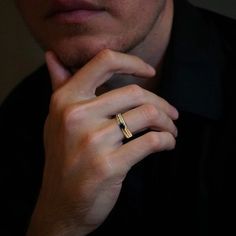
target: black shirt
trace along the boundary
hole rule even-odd
[[[120,196],[117,203],[105,223],[90,235],[170,235],[174,234],[189,235],[211,235],[215,234],[230,235],[235,235],[235,182],[236,178],[235,163],[236,152],[234,147],[236,139],[235,110],[236,97],[234,84],[236,64],[235,60],[236,46],[236,24],[234,20],[192,6],[184,0],[175,0],[174,21],[170,42],[164,62],[161,83],[155,92],[177,107],[180,113],[180,118],[176,123],[179,133],[175,150],[153,154],[146,158],[131,169],[124,182]],[[0,174],[1,184],[1,235],[25,235],[38,195],[42,178],[44,162],[43,137],[43,127],[48,111],[51,93],[50,79],[45,65],[44,65],[18,85],[1,106],[0,120],[1,170]]]

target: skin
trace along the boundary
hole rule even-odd
[[[168,41],[168,37],[171,26],[172,14],[172,0],[116,0],[98,0],[88,1],[107,9],[107,11],[93,19],[80,25],[74,24],[59,24],[52,19],[47,17],[53,1],[39,0],[32,1],[28,0],[16,0],[17,5],[25,21],[34,37],[46,51],[49,49],[55,52],[60,59],[67,68],[79,68],[91,59],[100,51],[108,48],[115,51],[126,52],[128,51],[140,57],[149,63],[150,52],[160,59]],[[147,56],[144,57],[143,52],[148,49]],[[152,64],[156,67],[157,59]]]
[[[45,125],[44,135],[45,153],[45,164],[43,182],[38,200],[28,232],[28,236],[79,235],[86,235],[96,229],[106,218],[117,201],[122,185],[123,180],[132,166],[150,154],[174,148],[177,131],[173,121],[178,118],[178,111],[166,101],[148,90],[148,86],[152,83],[156,73],[152,66],[158,67],[165,52],[169,37],[173,12],[172,0],[107,0],[93,1],[106,8],[107,12],[98,18],[89,20],[79,25],[65,25],[58,24],[45,17],[51,2],[44,0],[18,0],[17,4],[32,32],[45,50],[51,50],[46,53],[46,62],[49,70],[54,91],[50,103],[50,110]],[[121,112],[131,132],[135,134],[145,130],[152,130],[139,137],[123,144],[124,137],[113,116]],[[144,81],[150,81],[142,83],[140,77]],[[102,88],[101,92],[96,92]]]

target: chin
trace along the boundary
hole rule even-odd
[[[81,38],[79,39],[69,40],[60,41],[62,42],[52,44],[52,46],[47,47],[47,50],[51,50],[54,51],[64,65],[66,67],[70,70],[73,70],[78,69],[85,65],[88,62],[102,50],[105,49],[110,49],[116,51],[125,52],[126,50],[126,46],[120,42],[122,41],[120,40],[112,40],[95,38],[97,39],[85,38],[86,39]]]
[[[72,48],[66,49],[65,48],[61,49],[55,50],[55,52],[61,61],[64,65],[66,67],[70,70],[74,71],[72,70],[78,69],[82,67],[94,57],[99,51],[92,51],[76,49],[70,49]]]

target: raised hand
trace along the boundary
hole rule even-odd
[[[152,93],[136,85],[130,85],[110,91],[99,96],[95,95],[96,89],[115,74],[130,74],[140,77],[151,77],[155,75],[155,70],[137,57],[104,49],[76,73],[72,76],[63,66],[52,52],[45,54],[52,81],[54,92],[51,99],[50,109],[45,126],[45,150],[46,160],[41,191],[28,233],[28,235],[40,236],[49,235],[86,235],[98,227],[106,218],[116,202],[120,192],[124,178],[132,166],[150,154],[156,152],[173,149],[175,145],[175,138],[177,134],[177,129],[172,121],[178,118],[177,110],[163,99]],[[122,113],[128,127],[133,134],[146,130],[151,130],[141,136],[123,144],[124,136],[115,118],[116,113]]]

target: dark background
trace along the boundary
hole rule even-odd
[[[41,64],[43,60],[43,54],[42,52],[34,41],[30,36],[20,17],[18,13],[14,7],[13,0],[0,0],[0,49],[1,53],[0,62],[0,103],[3,99],[9,92],[23,77],[31,72]],[[195,4],[201,6],[231,17],[236,18],[236,0],[191,0],[189,1]]]

